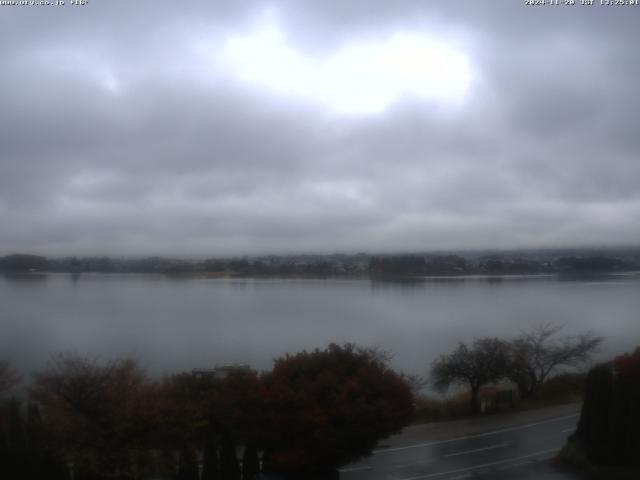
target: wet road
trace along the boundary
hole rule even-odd
[[[345,467],[339,471],[341,480],[416,480],[429,479],[440,480],[529,478],[560,479],[575,478],[568,474],[557,471],[549,462],[565,444],[568,437],[575,429],[579,413],[570,413],[540,420],[505,427],[455,438],[441,439],[379,449],[373,455],[362,461]]]

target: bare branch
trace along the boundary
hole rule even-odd
[[[387,366],[395,356],[396,354],[392,349],[386,349],[379,344],[375,344],[371,346],[363,348],[358,348],[359,351],[367,355],[372,359],[381,363]]]
[[[8,362],[0,362],[0,395],[1,395],[8,391],[19,383],[22,377],[16,372],[12,368]]]
[[[508,345],[496,338],[483,338],[475,340],[471,349],[465,343],[460,343],[455,351],[448,355],[443,355],[433,363],[431,374],[434,386],[441,391],[446,391],[451,384],[458,383],[467,383],[472,393],[471,403],[474,410],[478,410],[478,391],[481,386],[498,380],[506,376],[508,361]]]
[[[411,374],[409,375],[405,375],[404,377],[407,382],[408,383],[413,394],[416,395],[424,388],[429,384],[429,381],[423,377],[418,375]]]
[[[510,366],[509,377],[518,384],[522,396],[529,396],[533,394],[538,385],[542,384],[556,369],[562,366],[578,366],[590,359],[604,339],[591,332],[555,339],[556,335],[562,330],[563,326],[548,322],[539,325],[522,334],[510,342]]]

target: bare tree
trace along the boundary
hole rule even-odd
[[[537,388],[547,380],[554,370],[562,366],[578,366],[589,360],[604,339],[590,331],[579,335],[556,338],[557,334],[562,330],[563,326],[545,322],[522,334],[510,342],[510,356],[508,377],[517,384],[521,397],[525,398],[533,396]]]
[[[444,391],[452,384],[458,383],[467,384],[471,391],[471,404],[472,412],[480,412],[479,391],[482,386],[505,377],[507,371],[508,357],[508,345],[503,341],[496,338],[483,338],[475,340],[471,348],[461,342],[453,353],[441,356],[438,360],[433,363],[431,375],[436,388]]]
[[[19,383],[21,378],[20,375],[15,372],[8,362],[0,362],[0,396],[12,388]]]

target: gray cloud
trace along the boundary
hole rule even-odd
[[[640,144],[636,122],[640,104],[636,83],[640,61],[637,49],[637,8],[561,7],[534,8],[499,0],[492,2],[299,2],[171,2],[98,2],[71,8],[1,7],[0,21],[0,201],[0,254],[23,249],[52,254],[182,254],[205,255],[262,252],[506,247],[633,243],[640,233]],[[470,90],[462,104],[450,107],[405,95],[377,114],[342,115],[313,102],[240,81],[218,57],[228,35],[248,35],[269,8],[291,47],[311,58],[323,58],[350,42],[385,38],[400,31],[428,35],[455,43],[468,54],[473,73]]]

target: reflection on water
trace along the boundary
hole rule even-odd
[[[49,274],[39,273],[2,273],[0,275],[9,281],[16,282],[26,282],[31,283],[44,282],[49,278]]]
[[[390,277],[372,278],[370,281],[373,288],[390,288],[409,289],[422,288],[429,284],[451,284],[474,283],[480,282],[490,284],[499,284],[505,281],[513,282],[518,281],[547,281],[554,277],[550,275],[523,275],[501,276],[477,275],[459,276],[434,276],[412,277]]]
[[[640,323],[636,314],[640,309],[640,276],[635,275],[563,279],[546,276],[481,277],[436,277],[401,279],[227,279],[176,278],[148,275],[26,275],[0,277],[0,357],[9,357],[25,371],[41,367],[51,353],[67,349],[99,356],[130,355],[138,358],[154,372],[207,366],[231,362],[249,363],[260,369],[269,368],[274,358],[290,352],[324,346],[330,342],[353,341],[365,345],[378,344],[395,351],[394,366],[412,373],[425,373],[433,359],[451,349],[456,343],[482,336],[512,336],[537,323],[550,321],[564,324],[567,334],[591,329],[608,338],[602,356],[630,349],[640,342]]]

